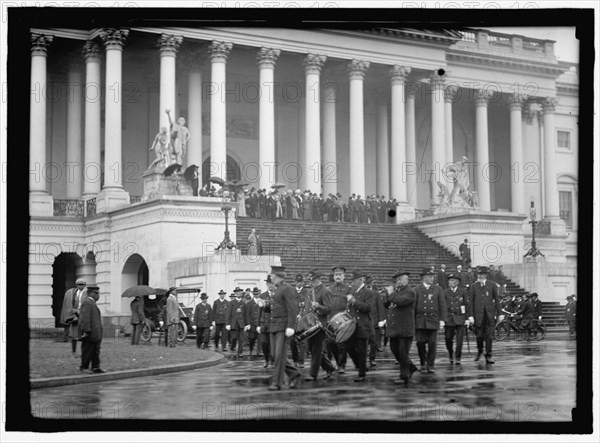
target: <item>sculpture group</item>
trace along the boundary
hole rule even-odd
[[[169,128],[165,127],[161,127],[160,132],[156,135],[152,144],[149,150],[155,152],[155,158],[147,169],[160,168],[164,169],[172,164],[177,164],[182,165],[183,159],[186,153],[190,136],[188,128],[185,125],[185,119],[182,117],[178,118],[177,122],[173,122],[171,116],[170,109],[164,110],[168,116],[169,122]]]
[[[440,190],[439,195],[439,202],[434,211],[434,215],[461,212],[465,210],[476,208],[478,205],[477,191],[469,191],[470,182],[467,164],[468,158],[463,156],[460,161],[447,165],[445,172],[445,177],[454,184],[451,191],[447,185],[439,181],[437,183]]]

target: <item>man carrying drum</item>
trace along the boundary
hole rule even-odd
[[[325,379],[329,379],[335,370],[335,367],[323,352],[323,345],[325,337],[325,331],[327,320],[327,316],[331,310],[332,296],[330,291],[321,283],[321,273],[316,270],[308,272],[307,277],[310,281],[311,287],[301,316],[305,316],[312,312],[316,313],[322,326],[316,334],[308,338],[307,341],[311,356],[310,375],[304,379],[307,381],[316,381],[318,376],[319,365],[327,372]]]
[[[332,295],[331,311],[328,320],[336,314],[345,311],[347,308],[347,301],[346,296],[351,293],[351,288],[344,283],[346,269],[342,266],[336,266],[332,268],[334,283],[328,287],[328,288]],[[331,352],[335,359],[339,368],[338,373],[341,374],[345,373],[345,366],[347,357],[345,347],[343,343],[336,343],[335,341],[328,339],[327,342],[328,350]]]

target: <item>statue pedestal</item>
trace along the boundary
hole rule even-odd
[[[29,195],[29,212],[30,216],[41,216],[52,217],[54,214],[54,201],[52,196],[45,193],[39,192],[31,192]]]
[[[396,208],[396,223],[400,223],[407,220],[415,220],[415,208],[407,203],[402,201]]]
[[[150,200],[158,199],[164,196],[183,195],[192,196],[193,192],[190,181],[186,180],[183,175],[179,173],[175,173],[167,177],[163,175],[163,170],[159,169],[146,170],[142,175],[143,179],[143,187],[144,191],[142,197],[142,202]]]
[[[130,204],[130,195],[122,188],[104,188],[97,194],[96,201],[96,212],[97,214],[110,211]]]

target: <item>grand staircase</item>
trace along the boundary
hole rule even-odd
[[[441,264],[445,264],[447,271],[452,272],[461,263],[459,258],[413,226],[405,224],[398,225],[386,224],[360,224],[325,222],[311,222],[296,220],[267,220],[247,218],[237,218],[237,245],[243,255],[247,254],[248,246],[247,238],[252,228],[262,237],[263,255],[276,255],[281,257],[282,265],[286,267],[288,284],[294,284],[294,278],[297,273],[305,274],[309,271],[316,268],[325,274],[330,274],[333,266],[342,264],[350,272],[357,269],[372,276],[375,287],[380,288],[393,284],[391,277],[397,269],[405,269],[411,273],[409,279],[410,285],[417,285],[421,280],[419,274],[423,268],[433,265],[438,270]],[[544,321],[551,327],[564,326],[564,308],[557,303],[544,303]],[[509,280],[506,287],[511,294],[522,294],[527,292]]]

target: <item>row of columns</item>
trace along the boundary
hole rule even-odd
[[[393,65],[390,69],[391,135],[388,145],[388,121],[386,99],[380,95],[377,108],[377,194],[391,196],[412,206],[417,207],[417,191],[415,121],[415,91],[407,90],[405,83],[412,68]],[[306,81],[303,174],[306,178],[305,187],[313,192],[321,193],[321,165],[337,165],[335,114],[335,88],[331,85],[324,88],[325,100],[321,100],[320,74],[327,57],[309,53],[303,60]],[[104,29],[100,34],[105,49],[106,65],[104,189],[122,189],[120,165],[122,157],[121,131],[122,50],[129,31],[122,29]],[[259,104],[259,162],[264,168],[260,181],[260,188],[268,188],[277,178],[265,172],[275,161],[275,113],[272,89],[275,65],[280,54],[280,50],[262,47],[257,54],[261,92]],[[353,60],[348,63],[350,113],[350,193],[366,196],[363,97],[364,77],[370,65],[367,61]],[[452,104],[459,89],[453,85],[445,86],[445,77],[441,70],[433,73],[428,80],[431,93],[431,143],[433,171],[438,175],[447,163],[454,162],[452,140]],[[226,179],[226,62],[233,45],[227,42],[213,41],[209,46],[211,65],[211,82],[215,90],[211,100],[211,128],[210,150],[211,162],[219,167],[217,174]],[[183,39],[177,36],[162,34],[159,39],[160,57],[160,127],[168,127],[170,121],[164,109],[169,109],[174,120],[175,98],[176,56]],[[545,216],[558,216],[553,116],[555,102],[546,100],[544,107]],[[201,92],[202,82],[200,67],[192,68],[189,78],[188,122],[191,137],[188,149],[188,164],[202,164]],[[101,105],[99,101],[85,100],[84,164],[100,164]],[[35,170],[34,162],[46,163],[46,108],[45,97],[35,101],[32,94],[30,131],[31,161],[30,169]],[[479,90],[476,94],[476,161],[478,165],[489,164],[488,124],[487,108],[490,97],[489,91]],[[75,93],[67,108],[67,162],[81,164],[80,140],[81,114],[81,94]],[[52,40],[51,36],[32,34],[31,84],[45,88],[47,48]],[[511,164],[522,166],[522,97],[515,96],[510,106],[510,136]],[[100,85],[100,47],[89,40],[83,47],[86,68],[85,85]],[[511,187],[512,211],[526,213],[523,180],[513,180]],[[490,211],[490,183],[480,179],[475,182],[480,209]],[[89,180],[83,175],[83,198],[94,197],[100,190],[100,180]],[[328,170],[329,179],[322,184],[325,195],[337,192],[335,176],[338,171]],[[67,185],[67,198],[79,198],[81,179],[81,175]],[[31,180],[31,193],[45,193],[45,183],[41,180]],[[81,84],[81,73],[71,69],[69,76],[70,85]],[[321,158],[321,123],[323,127],[323,158]],[[476,176],[482,178],[482,169],[479,165]],[[387,169],[391,161],[391,176]],[[323,117],[321,121],[321,103],[323,107]]]

